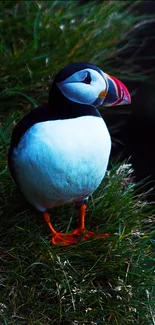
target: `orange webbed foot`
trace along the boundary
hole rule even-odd
[[[78,228],[72,232],[67,234],[63,233],[58,233],[54,234],[51,240],[51,243],[54,245],[59,244],[62,246],[68,246],[76,244],[81,241],[85,241],[90,239],[93,238],[105,238],[109,236],[110,234],[105,233],[103,234],[98,234],[94,232],[90,231],[87,232],[85,229],[83,229]]]
[[[72,234],[77,235],[81,241],[83,241],[87,240],[91,238],[105,238],[110,236],[110,234],[108,233],[99,234],[95,232],[91,231],[88,231],[85,229],[78,228],[72,232]]]
[[[56,232],[58,233],[54,234],[51,240],[51,243],[54,245],[58,244],[62,246],[68,246],[72,245],[77,244],[79,240],[79,236],[73,233],[68,233],[68,234]]]
[[[86,231],[85,226],[85,219],[86,205],[84,204],[80,206],[79,211],[79,227],[73,231],[67,234],[58,232],[54,229],[52,225],[50,220],[50,216],[47,212],[43,213],[44,218],[49,228],[52,235],[51,243],[54,245],[58,244],[62,246],[68,246],[76,244],[80,241],[85,241],[91,238],[105,238],[111,235],[106,233],[100,234],[98,234],[94,232],[90,231]]]

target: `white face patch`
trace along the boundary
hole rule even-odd
[[[57,83],[57,85],[65,97],[66,97],[74,102],[76,102],[82,104],[92,105],[98,98],[99,95],[101,91],[107,91],[108,84],[106,76],[103,72],[103,76],[98,72],[92,69],[87,68],[89,69],[84,69],[79,71],[75,73],[65,80],[59,83]],[[84,81],[88,74],[91,79],[91,83],[85,83]]]

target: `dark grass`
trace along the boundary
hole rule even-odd
[[[0,116],[1,120],[0,133],[0,290],[0,321],[6,325],[47,325],[56,324],[67,325],[130,324],[155,325],[155,291],[154,287],[155,273],[154,235],[155,227],[154,217],[155,211],[154,204],[148,203],[145,195],[138,195],[137,190],[128,167],[113,166],[100,187],[89,201],[86,223],[88,229],[93,229],[100,232],[110,232],[111,236],[104,240],[95,239],[87,242],[79,242],[78,245],[66,248],[50,246],[50,235],[41,215],[28,205],[18,191],[12,181],[7,166],[7,153],[14,121],[20,120],[24,114],[43,101],[47,100],[48,90],[55,73],[68,63],[78,61],[89,61],[99,65],[105,71],[125,80],[150,80],[149,74],[138,69],[132,57],[127,62],[121,61],[118,54],[124,48],[120,47],[120,41],[125,41],[123,47],[131,46],[133,40],[131,36],[132,32],[143,18],[133,14],[139,2],[129,3],[125,10],[126,1],[105,1],[98,6],[95,1],[80,7],[77,1],[0,1],[0,35],[1,39],[0,56],[1,61],[0,80]],[[57,230],[70,231],[77,225],[77,212],[72,205],[51,210],[52,221]]]
[[[1,210],[0,253],[1,263],[1,311],[6,324],[102,324],[106,323],[113,324],[153,324],[154,300],[154,256],[153,252],[154,240],[154,227],[153,218],[154,210],[150,208],[146,201],[140,197],[134,197],[134,186],[126,169],[118,173],[118,167],[113,168],[90,202],[87,217],[87,228],[113,233],[110,237],[104,240],[95,239],[87,242],[81,242],[77,245],[67,248],[51,246],[48,231],[42,220],[41,215],[30,208],[8,180],[3,187],[3,196]],[[75,211],[72,206],[52,210],[53,222],[59,230],[70,230],[76,226]]]
[[[79,1],[0,1],[0,24],[1,28],[0,35],[1,41],[0,54],[1,66],[0,77],[1,91],[0,95],[3,100],[2,109],[6,111],[17,109],[30,108],[37,105],[42,100],[47,98],[48,88],[54,75],[63,67],[69,63],[79,61],[89,61],[99,65],[108,73],[112,73],[123,80],[139,80],[150,79],[149,71],[144,73],[141,68],[134,64],[134,60],[131,56],[125,61],[119,58],[119,53],[132,46],[134,39],[132,32],[140,22],[146,20],[145,16],[138,17],[131,14],[131,9],[136,12],[136,7],[139,2],[131,3],[127,1],[106,1],[97,6],[96,1],[94,1],[82,6],[77,5]],[[137,40],[137,50],[141,44],[141,40]],[[12,100],[14,104],[14,108],[12,108]]]

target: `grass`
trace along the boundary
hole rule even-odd
[[[154,211],[142,196],[134,197],[135,187],[131,180],[130,167],[124,165],[112,168],[101,186],[90,201],[87,218],[87,226],[103,232],[110,232],[114,235],[104,240],[93,240],[86,242],[80,242],[75,246],[67,248],[51,246],[48,231],[41,218],[40,214],[32,210],[10,184],[10,180],[6,181],[2,188],[3,198],[1,202],[1,229],[0,233],[1,283],[0,303],[2,319],[5,324],[103,324],[154,324],[154,256],[153,252],[154,240],[154,223],[153,219]],[[57,228],[63,230],[70,230],[76,225],[75,212],[72,206],[55,209],[53,220]]]
[[[7,166],[7,153],[14,120],[19,121],[25,113],[43,101],[47,100],[48,88],[55,73],[63,66],[71,62],[80,61],[89,61],[100,65],[103,70],[125,80],[129,79],[133,80],[137,79],[150,80],[149,75],[140,71],[135,73],[137,67],[132,60],[127,62],[122,62],[116,54],[121,52],[120,41],[125,41],[125,47],[131,46],[133,38],[127,37],[143,17],[135,17],[131,10],[134,6],[138,6],[139,0],[135,4],[128,2],[128,8],[124,8],[126,1],[108,1],[97,5],[95,1],[83,6],[79,6],[77,1],[0,1],[1,42],[0,53],[1,64],[0,77],[1,90],[0,95],[1,99],[0,110],[1,119],[0,138],[0,218],[1,222],[0,233],[0,321],[5,325],[49,325],[53,324],[67,325],[130,324],[155,325],[155,298],[154,217],[155,211],[154,204],[149,203],[144,194],[138,195],[136,186],[132,177],[131,166],[125,165],[114,165],[108,173],[100,187],[90,199],[87,217],[87,227],[102,232],[111,232],[111,236],[104,240],[92,240],[67,248],[51,246],[49,232],[39,213],[27,204],[19,193],[12,181]],[[63,231],[69,231],[76,226],[75,210],[72,205],[51,210],[53,222],[57,229]]]
[[[125,61],[119,58],[119,54],[133,45],[134,39],[132,36],[132,32],[146,17],[137,17],[131,14],[131,8],[136,10],[139,1],[134,4],[126,1],[108,1],[99,5],[91,2],[86,5],[78,6],[78,1],[0,1],[0,24],[1,28],[0,35],[1,41],[0,52],[0,56],[2,68],[0,72],[0,77],[1,91],[0,95],[3,100],[2,109],[5,111],[15,110],[12,107],[12,100],[17,109],[22,109],[26,106],[28,110],[33,106],[37,106],[40,101],[47,98],[48,88],[55,73],[70,62],[83,61],[89,61],[99,65],[105,71],[113,74],[123,80],[137,80],[146,79],[150,81],[150,74],[145,73],[135,64],[132,57]],[[123,9],[128,2],[128,8]],[[137,39],[137,49],[140,45]]]

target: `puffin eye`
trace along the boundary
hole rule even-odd
[[[87,76],[85,78],[82,82],[88,84],[90,84],[92,80],[89,72],[87,72]]]

